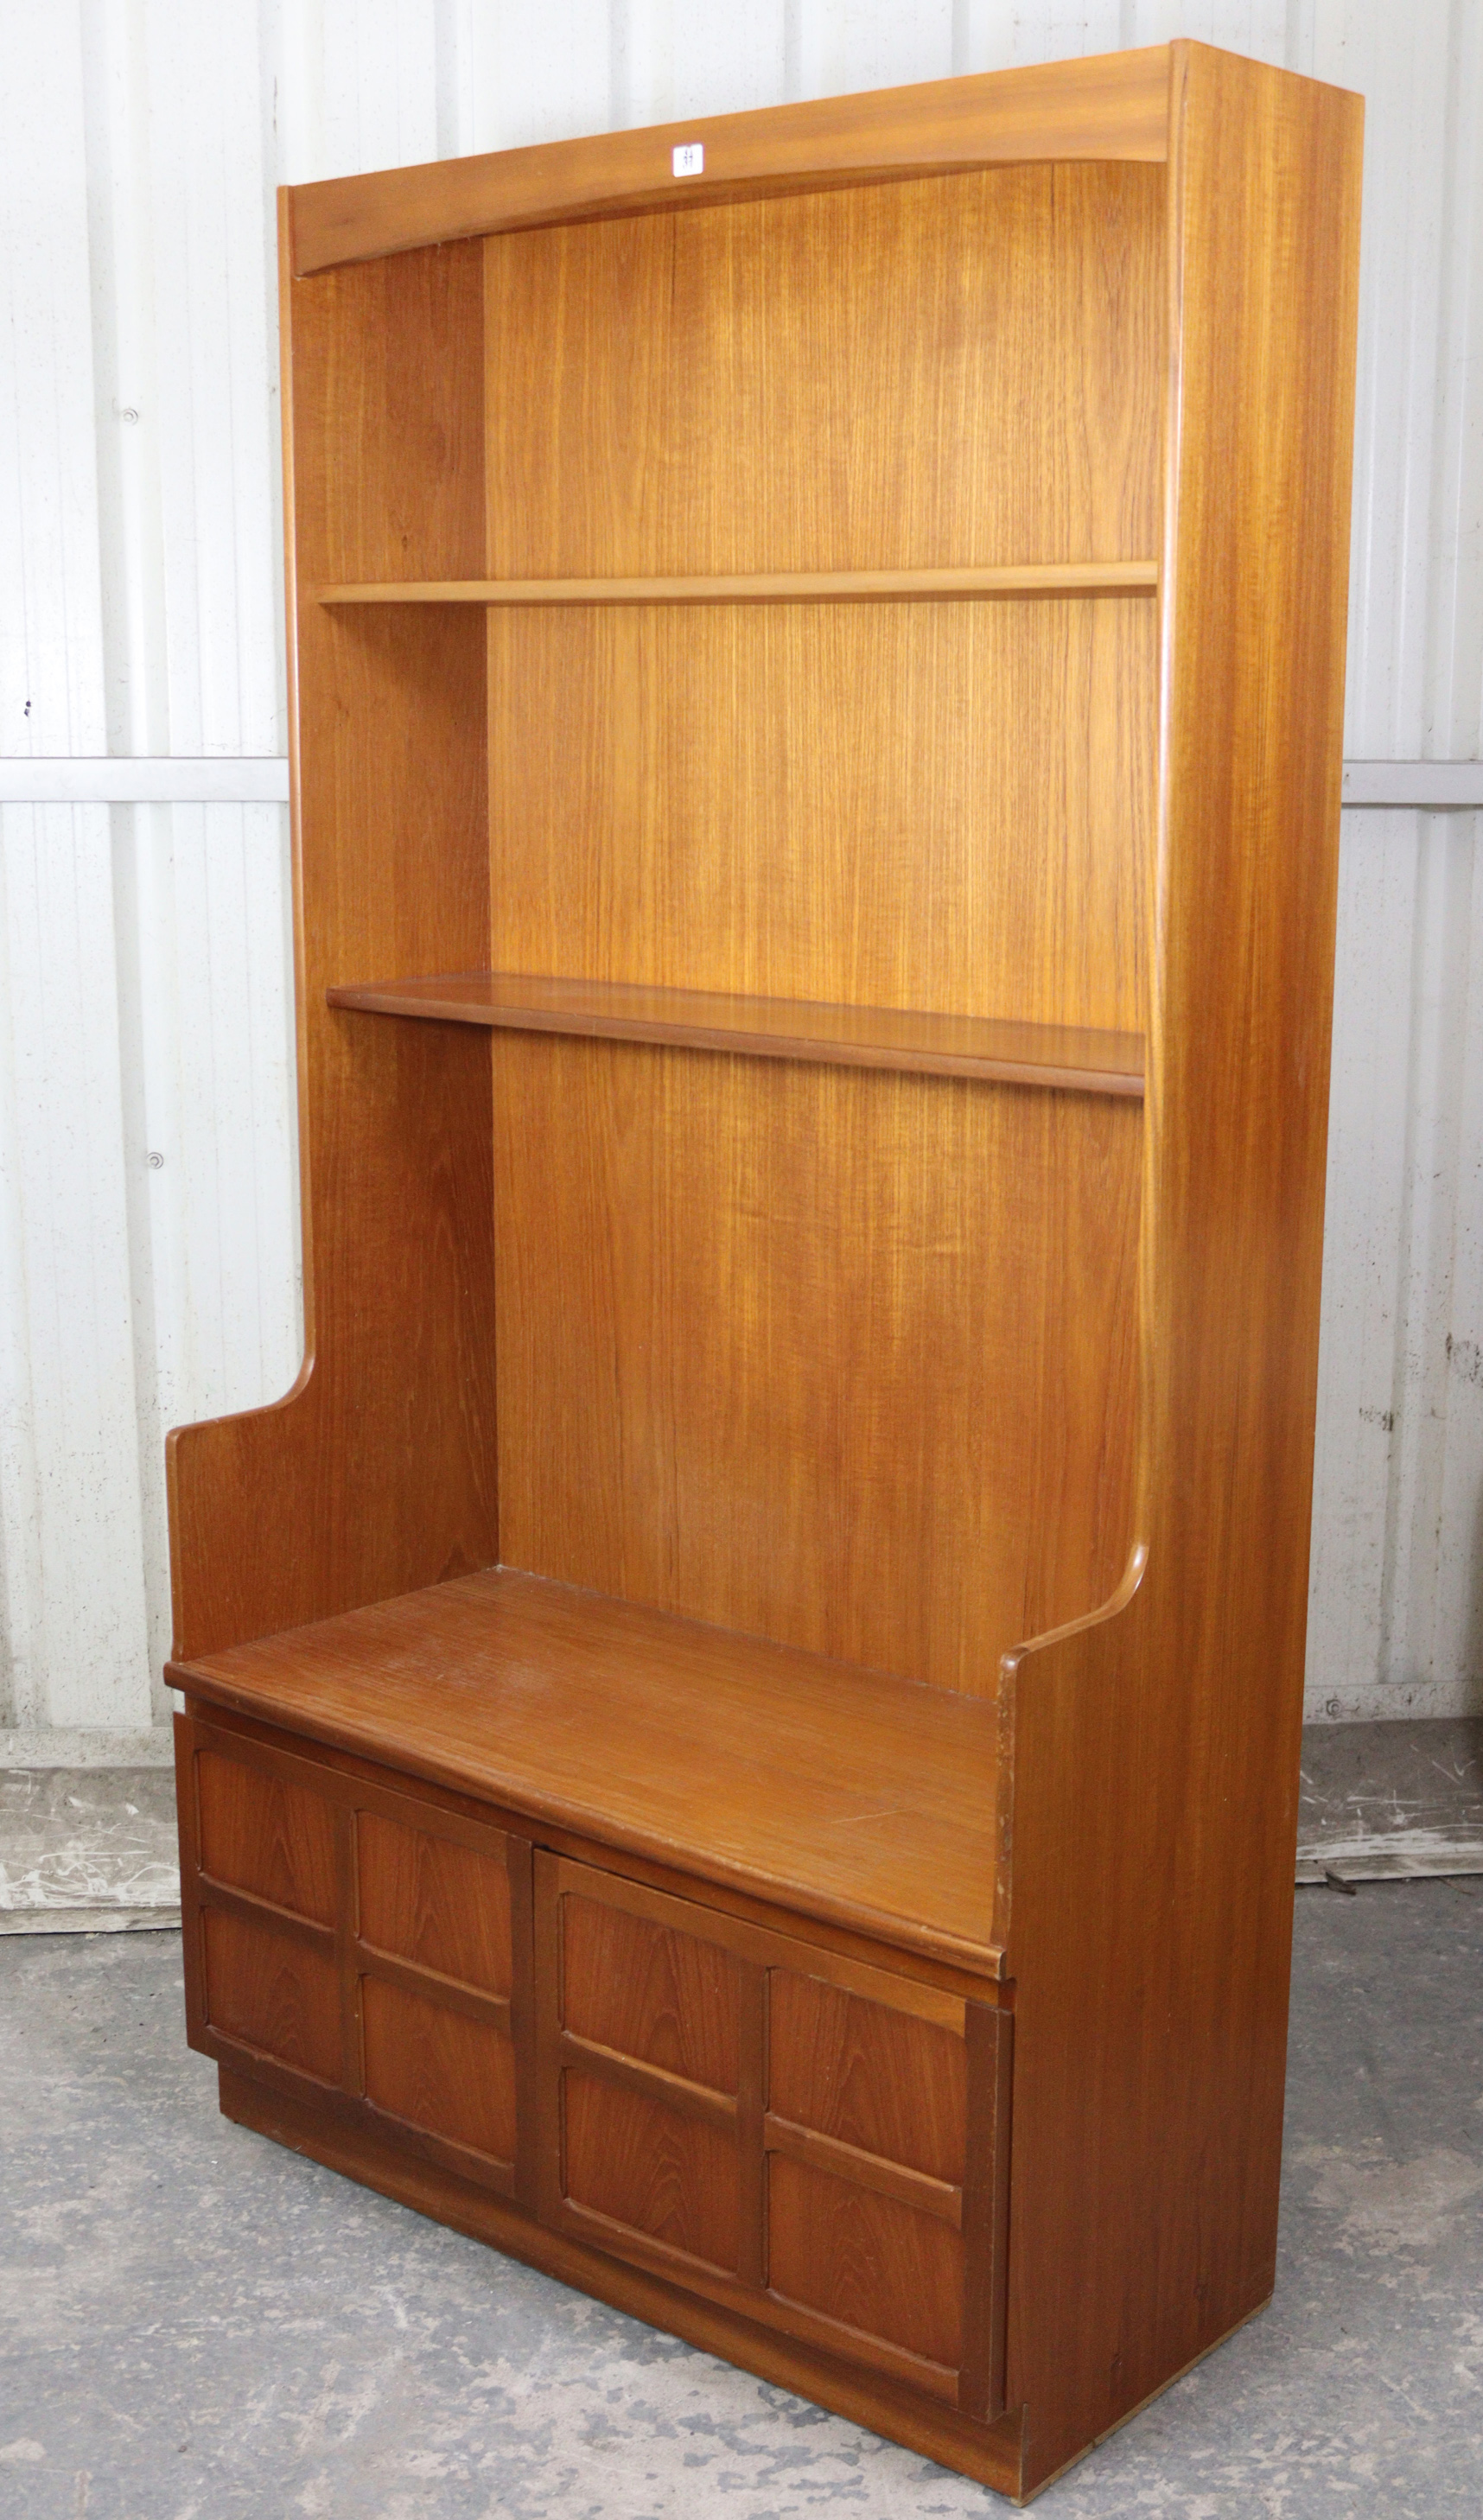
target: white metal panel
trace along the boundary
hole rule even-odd
[[[7,68],[0,107],[0,753],[67,756],[278,756],[284,748],[273,186],[357,168],[1193,34],[1364,89],[1369,97],[1348,751],[1363,758],[1477,759],[1483,728],[1483,501],[1479,286],[1483,260],[1483,8],[1423,0],[1401,12],[1355,0],[762,0],[698,11],[670,0],[559,0],[537,11],[489,0],[0,0]],[[160,1441],[165,1424],[276,1395],[297,1367],[299,1328],[286,817],[275,803],[164,803],[189,791],[146,772],[130,803],[4,806],[0,1122],[0,1715],[32,1746],[60,1724],[96,1745],[162,1711],[157,1674],[167,1626]],[[1310,1642],[1310,1698],[1335,1714],[1483,1703],[1483,885],[1473,886],[1478,815],[1367,811],[1345,815]]]

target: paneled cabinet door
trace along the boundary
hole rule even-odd
[[[1011,2015],[887,1969],[866,1965],[589,1867],[538,1852],[535,1867],[539,2211],[548,2222],[827,2350],[890,2373],[983,2417],[1001,2408]]]
[[[232,1731],[177,1718],[188,2019],[192,2043],[224,2063],[289,2090],[327,2097],[405,2146],[507,2193],[516,2187],[518,2153],[515,2016],[529,1994],[529,1845],[432,1802],[376,1785],[342,1769]]]

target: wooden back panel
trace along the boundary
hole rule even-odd
[[[1148,556],[1157,549],[1164,169],[1127,164],[1012,167],[488,238],[486,255],[488,574],[511,577],[971,565]]]
[[[509,1564],[914,1679],[993,1696],[999,1657],[1023,1627],[1075,1613],[1115,1582],[1130,1532],[1141,1110],[1120,1100],[526,1036],[501,1036],[495,1061],[502,1550]]]
[[[941,1685],[993,1694],[998,1656],[1030,1627],[1086,1610],[1115,1582],[1130,1535],[1140,1114],[1089,1098],[757,1066],[694,1055],[501,1039],[495,1068],[502,1550],[507,1563]],[[488,627],[493,968],[1131,1030],[1145,1021],[1145,908],[1155,806],[1157,607],[1133,596],[938,605],[500,609]],[[494,577],[963,565],[1146,556],[1156,548],[1165,175],[1157,166],[1027,166],[491,238],[486,242],[488,573]]]
[[[326,984],[375,972],[482,966],[489,934],[483,622],[451,608],[331,613],[311,593],[327,575],[477,574],[484,548],[480,248],[471,244],[283,282],[285,420],[295,777],[296,968],[307,1357],[298,1384],[279,1406],[176,1431],[169,1450],[176,1653],[206,1651],[490,1563],[497,1553],[494,1462],[489,1058],[487,1039],[464,1028],[371,1022],[327,1009]]]

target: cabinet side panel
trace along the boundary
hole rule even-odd
[[[1339,795],[1362,110],[1359,99],[1191,44],[1174,53],[1164,796],[1148,1079],[1146,1566],[1139,1589],[1105,1621],[1014,1657],[1006,1684],[1013,1744],[1012,1876],[1007,1942],[1015,1988],[1009,2403],[1026,2405],[1027,2487],[1040,2483],[1257,2308],[1274,2285],[1306,1608]]]
[[[402,970],[480,968],[489,942],[483,620],[422,608],[376,618],[325,611],[313,592],[327,578],[477,574],[483,565],[482,248],[468,244],[284,283],[286,452],[294,770],[298,1022],[308,1360],[292,1395],[275,1408],[178,1431],[171,1440],[170,1490],[177,1654],[205,1651],[491,1563],[497,1554],[493,1417],[489,1045],[460,1026],[374,1024],[325,1008],[326,984]]]
[[[1083,1611],[1114,1583],[1130,1535],[1140,1110],[1106,1098],[506,1034],[495,1052],[503,1550],[512,1566],[940,1686],[992,1694],[1000,1654],[1031,1626]]]

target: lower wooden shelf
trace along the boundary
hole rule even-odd
[[[913,1684],[508,1570],[490,1570],[166,1668],[177,1689],[538,1821],[998,1979],[1003,1961],[990,1937],[996,1839],[997,1710],[993,1702]]]

